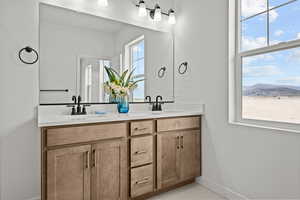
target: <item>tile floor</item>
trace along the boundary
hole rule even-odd
[[[215,193],[207,189],[199,184],[195,183],[177,189],[151,198],[148,200],[224,200],[227,198],[222,197]]]

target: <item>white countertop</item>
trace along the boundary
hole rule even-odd
[[[92,123],[111,122],[127,121],[136,120],[151,119],[164,118],[184,116],[188,116],[203,115],[204,113],[204,109],[202,105],[196,109],[177,109],[162,111],[154,111],[156,112],[148,111],[140,111],[136,110],[131,112],[127,114],[120,114],[114,111],[107,111],[106,114],[93,114],[73,116],[70,115],[69,112],[57,112],[57,108],[52,107],[52,111],[48,106],[46,113],[45,111],[45,107],[39,108],[38,125],[40,127],[46,127],[67,125],[86,124]],[[54,111],[56,108],[56,112]]]
[[[94,114],[78,116],[64,115],[49,115],[46,117],[40,118],[38,124],[39,127],[44,127],[55,126],[68,125],[85,124],[92,123],[111,122],[124,121],[137,120],[150,119],[163,118],[183,116],[187,116],[202,115],[203,113],[204,112],[194,111],[168,111],[164,112],[152,112],[130,113],[126,114],[110,113],[98,115]]]

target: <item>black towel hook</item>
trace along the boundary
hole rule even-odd
[[[161,67],[158,72],[158,76],[159,78],[163,78],[167,69],[165,68],[167,67]]]
[[[25,64],[34,64],[39,60],[39,56],[37,51],[34,49],[28,46],[25,47],[20,50],[18,56],[19,54],[19,59]],[[28,53],[34,52],[35,56],[36,54],[36,59],[32,62],[28,62],[22,59],[22,55],[21,57],[23,51],[26,51]]]
[[[178,73],[182,75],[186,73],[188,69],[188,62],[183,62],[183,64],[182,62],[178,68]]]

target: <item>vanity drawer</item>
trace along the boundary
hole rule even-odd
[[[153,133],[153,121],[151,120],[147,120],[149,121],[141,121],[131,122],[131,136],[141,135],[145,134],[149,134]]]
[[[127,124],[125,123],[110,123],[112,124],[90,125],[86,125],[73,127],[51,128],[47,129],[46,142],[47,146],[53,146],[78,143],[93,141],[105,139],[110,139],[117,138],[126,137]]]
[[[200,128],[200,117],[183,117],[181,118],[162,119],[158,119],[157,122],[157,132],[170,131],[175,130],[192,129],[196,128]]]
[[[145,136],[147,137],[132,138],[131,141],[131,167],[133,167],[150,163],[154,162],[153,161],[153,136]]]
[[[149,165],[141,167],[132,169],[131,172],[131,197],[135,197],[152,192],[153,192],[154,188],[153,179],[153,165]]]

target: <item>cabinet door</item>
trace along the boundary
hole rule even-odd
[[[47,153],[47,200],[90,200],[90,177],[89,158],[91,146],[87,145],[85,146],[73,147],[54,150],[49,150]]]
[[[200,176],[200,147],[200,133],[199,129],[194,131],[184,131],[182,132],[180,137],[181,155],[181,181],[186,180]]]
[[[161,189],[175,184],[179,182],[180,180],[180,146],[179,144],[180,136],[179,132],[167,132],[169,133],[164,133],[158,134],[157,139],[157,179],[158,189]]]
[[[92,200],[121,200],[126,199],[128,195],[127,186],[127,145],[126,140],[116,140],[112,141],[101,142],[92,146]]]

